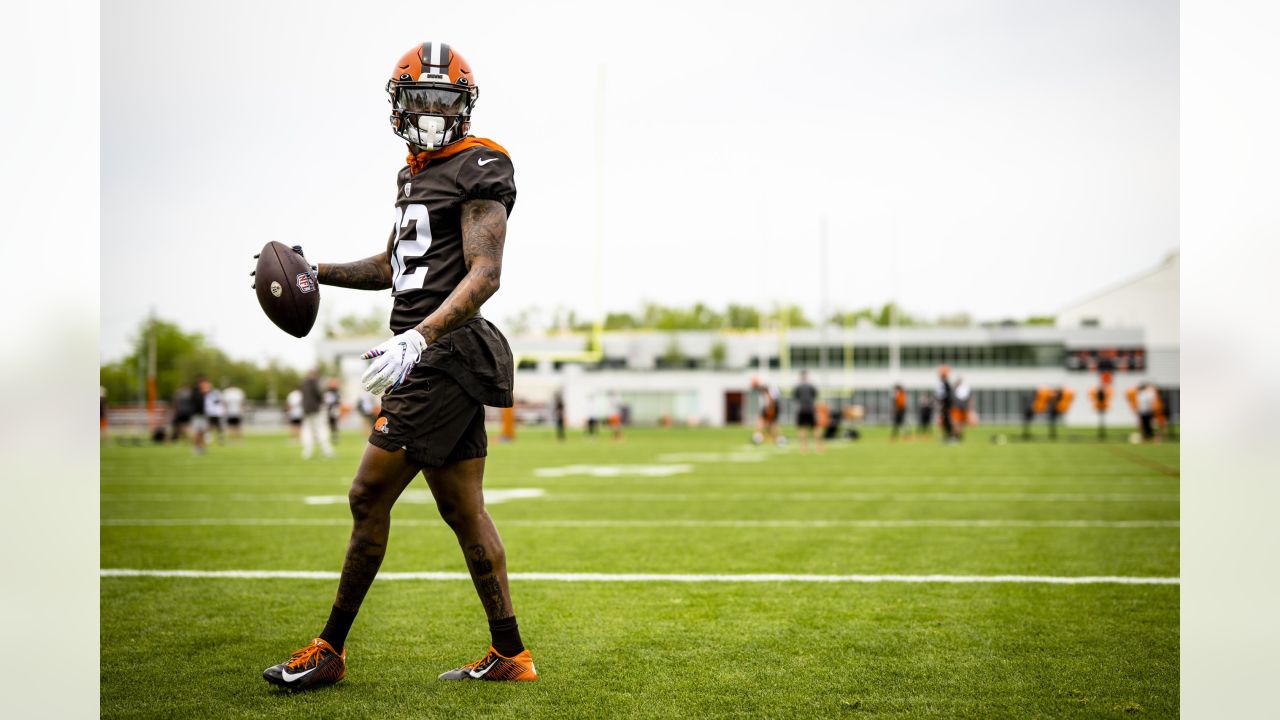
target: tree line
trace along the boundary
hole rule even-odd
[[[603,329],[607,331],[644,330],[672,331],[685,330],[747,330],[816,327],[815,323],[799,305],[780,305],[765,309],[739,304],[729,304],[721,310],[699,302],[687,307],[645,303],[636,311],[609,311],[604,318]],[[973,317],[964,311],[929,319],[906,311],[890,301],[880,306],[849,310],[838,309],[827,316],[827,323],[839,327],[854,327],[864,324],[885,328],[895,324],[904,327],[948,326],[959,327],[975,325]],[[574,310],[557,310],[547,325],[551,331],[589,331],[593,329],[594,319],[580,317]],[[536,330],[539,313],[535,310],[528,310],[507,319],[507,328],[516,333]],[[982,325],[1052,325],[1055,319],[1050,316],[1033,316],[1022,320],[1007,320],[976,323]]]
[[[814,321],[799,305],[779,305],[765,309],[743,304],[730,303],[721,309],[699,302],[687,307],[647,302],[635,310],[614,310],[606,313],[602,327],[607,331],[649,330],[660,331],[702,330],[749,330],[816,327]],[[828,316],[828,323],[838,327],[854,327],[864,324],[887,328],[895,323],[902,327],[994,325],[1053,325],[1053,316],[1034,316],[1019,320],[1010,319],[978,323],[967,313],[961,312],[930,318],[907,312],[890,301],[880,306],[849,310],[837,309]],[[512,335],[546,330],[553,332],[591,332],[594,328],[594,318],[581,316],[575,309],[558,308],[548,313],[542,308],[530,307],[504,319],[503,329]],[[326,337],[378,336],[387,333],[386,310],[375,309],[364,315],[348,315],[329,323],[325,329]]]
[[[100,366],[100,384],[106,389],[108,402],[112,404],[135,403],[145,399],[146,391],[145,381],[150,350],[154,339],[157,394],[160,401],[170,400],[179,387],[192,385],[199,374],[203,374],[218,387],[235,384],[245,391],[247,400],[261,402],[278,402],[291,390],[301,383],[302,373],[273,359],[264,365],[253,361],[232,359],[222,350],[213,346],[202,333],[185,331],[174,322],[152,317],[143,321],[131,342],[131,351],[124,357]]]

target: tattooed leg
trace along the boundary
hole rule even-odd
[[[349,493],[349,499],[353,520],[353,527],[339,583],[335,606],[353,613],[358,610],[379,569],[387,546],[390,524],[390,510],[404,489],[420,469],[408,462],[403,451],[393,453],[368,444]]]
[[[505,553],[501,539],[493,522],[484,507],[482,485],[484,457],[455,462],[427,473],[428,482],[442,517],[455,533],[466,560],[477,593],[489,620],[505,619],[514,615],[508,585]]]

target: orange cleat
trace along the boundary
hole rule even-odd
[[[288,662],[270,667],[263,671],[263,678],[270,683],[293,690],[306,690],[333,684],[345,678],[345,650],[339,655],[326,640],[316,637],[312,643],[294,652]]]
[[[527,649],[515,656],[510,658],[501,655],[491,646],[485,656],[477,661],[456,669],[438,675],[440,680],[458,680],[510,681],[514,682],[538,680],[538,675],[530,653]]]

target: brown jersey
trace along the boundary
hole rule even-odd
[[[468,137],[458,145],[459,149],[442,151],[416,172],[408,165],[399,172],[394,228],[387,246],[393,272],[393,305],[389,329],[398,334],[416,326],[441,305],[468,272],[462,245],[461,208],[465,200],[490,199],[502,203],[510,215],[517,195],[511,158],[492,142]],[[513,401],[514,365],[510,347],[500,331],[478,314],[428,346],[410,379],[438,370],[449,374],[476,402],[497,407],[510,407]],[[403,388],[387,395],[384,404],[399,394],[412,404],[418,400]]]
[[[437,308],[467,274],[462,242],[461,209],[463,202],[473,199],[492,199],[504,205],[509,216],[516,198],[513,167],[509,156],[488,145],[475,144],[449,156],[430,160],[420,172],[414,173],[408,165],[398,175],[394,226],[388,242],[388,252],[393,272],[393,307],[390,320],[390,331],[398,334],[416,326]]]

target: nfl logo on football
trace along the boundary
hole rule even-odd
[[[310,273],[299,273],[296,277],[296,283],[299,289],[303,293],[309,293],[316,290],[316,284],[314,279]]]

